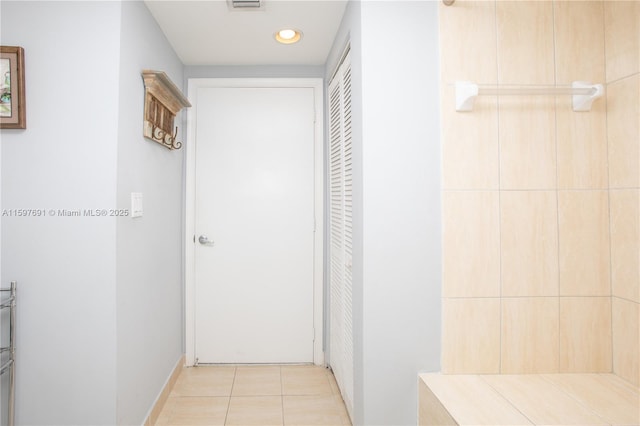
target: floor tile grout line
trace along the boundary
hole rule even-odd
[[[286,371],[293,381],[290,395],[284,390],[284,377],[281,366],[278,366],[278,376],[280,387],[280,395],[266,395],[259,391],[250,392],[250,395],[238,395],[238,397],[271,397],[280,396],[281,426],[286,425],[284,397],[289,395],[294,402],[298,397],[308,401],[324,399],[326,404],[325,408],[331,411],[336,417],[334,421],[336,425],[349,425],[342,414],[344,410],[342,400],[337,397],[336,389],[332,388],[332,380],[331,373],[324,372],[320,375],[315,374],[318,370],[312,371],[309,376],[306,372]],[[234,366],[232,371],[231,384],[223,394],[211,395],[181,395],[172,398],[176,404],[181,400],[187,401],[193,399],[223,397],[227,400],[219,402],[226,403],[226,411],[224,415],[224,425],[228,425],[233,419],[231,408],[231,401],[234,397],[232,392],[241,390],[243,380],[240,376],[239,366]],[[177,419],[173,418],[178,405],[171,405],[165,411],[170,412],[170,416],[164,424],[172,425]],[[217,377],[213,377],[207,381],[214,388],[217,383]],[[303,383],[297,383],[298,379],[306,382],[306,378],[312,379],[308,382],[309,388],[305,389]],[[324,386],[316,387],[320,383],[316,380],[320,378]],[[261,381],[260,376],[255,379]],[[261,389],[259,385],[257,389]]]
[[[284,389],[282,373],[282,366],[279,366],[280,389],[281,406],[282,420],[282,425],[285,426],[285,419],[284,398]]]
[[[230,408],[231,402],[231,398],[233,394],[233,387],[234,387],[237,374],[237,367],[234,367],[234,373],[231,388],[229,392],[229,395],[227,405],[227,409],[225,415],[224,423],[222,424],[226,425],[227,424]]]

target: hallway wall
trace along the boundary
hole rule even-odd
[[[181,119],[187,114],[183,111],[177,118],[178,140],[184,143],[182,149],[172,151],[142,137],[142,119],[144,107],[144,87],[140,72],[144,69],[163,70],[178,87],[182,87],[183,66],[142,1],[126,2],[122,3],[120,47],[119,112],[117,159],[117,207],[130,208],[131,192],[143,193],[144,216],[138,218],[122,217],[117,219],[116,239],[117,405],[117,423],[122,425],[142,424],[165,382],[183,353],[183,215],[184,161],[186,131]]]
[[[27,130],[2,130],[2,204],[4,209],[45,209],[45,217],[2,217],[2,282],[19,281],[16,424],[42,425],[59,424],[142,424],[182,352],[182,235],[183,151],[171,151],[142,137],[144,88],[140,72],[145,68],[164,70],[180,87],[183,67],[142,2],[45,2],[1,1],[1,43],[25,47],[27,107]],[[144,193],[144,216],[140,218],[86,216],[84,209],[130,209],[130,192]],[[78,215],[63,216],[62,209]]]
[[[121,6],[116,2],[45,2],[1,1],[1,44],[22,46],[25,50],[27,130],[2,130],[2,203],[4,209],[45,209],[44,217],[2,217],[2,283],[18,280],[16,388],[16,423],[34,425],[67,424],[114,424],[116,408],[116,219],[111,217],[62,216],[61,210],[112,208],[116,206],[118,98]]]
[[[440,367],[440,304],[441,269],[440,244],[440,144],[438,94],[437,4],[433,2],[385,1],[381,2],[350,2],[327,63],[326,75],[327,83],[348,41],[351,45],[353,169],[353,257],[354,425],[408,425],[417,423],[417,373],[421,371],[438,371]]]

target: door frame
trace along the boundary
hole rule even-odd
[[[188,98],[192,105],[187,111],[185,154],[185,267],[184,273],[185,287],[184,299],[185,357],[187,367],[196,365],[195,346],[196,342],[195,323],[195,239],[196,231],[195,227],[196,163],[197,94],[199,88],[312,88],[314,92],[314,117],[309,118],[314,120],[314,230],[313,289],[314,365],[324,365],[323,341],[324,315],[324,183],[325,176],[324,165],[324,87],[322,78],[188,78]]]

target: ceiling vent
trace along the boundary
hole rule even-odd
[[[231,9],[236,10],[259,10],[263,9],[264,5],[263,4],[263,0],[228,0],[228,3]]]

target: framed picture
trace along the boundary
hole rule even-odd
[[[26,123],[25,89],[24,66],[24,50],[22,47],[0,46],[0,129],[26,129]]]

